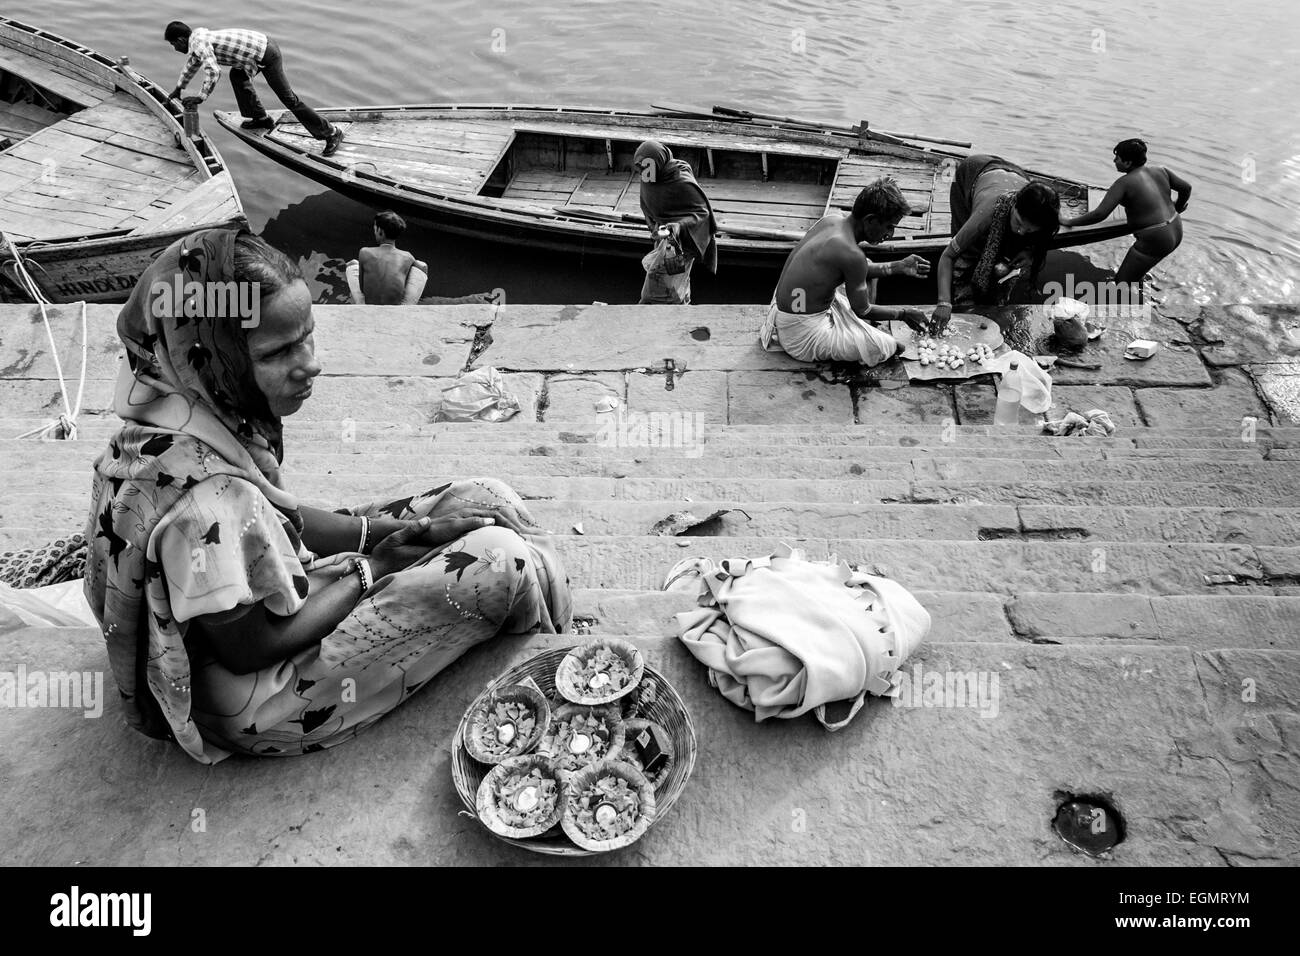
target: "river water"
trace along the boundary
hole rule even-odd
[[[1076,0],[1047,4],[988,0],[930,0],[926,3],[858,0],[527,0],[395,0],[365,5],[349,0],[229,0],[193,6],[158,0],[6,0],[3,13],[57,32],[112,56],[128,54],[134,67],[170,88],[183,61],[160,36],[167,20],[180,15],[196,26],[256,28],[280,40],[291,82],[312,105],[442,102],[498,102],[645,107],[654,102],[729,105],[848,124],[865,118],[878,128],[964,140],[1028,166],[1104,185],[1112,181],[1111,147],[1133,134],[1148,140],[1152,162],[1171,167],[1194,184],[1184,244],[1153,276],[1164,305],[1184,312],[1208,302],[1282,303],[1300,301],[1300,7],[1291,0],[1145,0]],[[369,236],[370,211],[260,157],[205,118],[235,177],[254,230],[301,259],[321,301],[342,292],[341,266]],[[634,302],[640,287],[639,263],[579,259],[451,237],[414,224],[404,243],[433,266],[429,293],[452,295],[501,287],[516,302]],[[767,302],[773,275],[735,270],[694,284],[697,302]],[[1118,241],[1054,255],[1048,270],[1085,277],[1116,265],[1129,243]],[[209,106],[234,110],[234,97],[224,76]],[[258,87],[268,108],[279,106],[261,79]]]

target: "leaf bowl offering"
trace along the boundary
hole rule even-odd
[[[497,765],[482,781],[477,791],[476,808],[479,818],[489,830],[501,836],[518,839],[537,836],[551,829],[561,820],[567,804],[567,788],[559,772],[546,757],[535,753],[510,758]]]
[[[578,846],[592,851],[601,852],[628,846],[642,836],[654,821],[655,809],[654,788],[638,770],[624,762],[606,759],[571,775],[567,781],[568,797],[561,823],[564,833]]]
[[[698,752],[696,733],[690,714],[676,689],[648,662],[636,694],[630,694],[608,709],[615,710],[620,705],[627,716],[653,721],[667,733],[674,756],[668,771],[655,785],[655,814],[648,832],[652,832],[668,815],[685,792]],[[474,704],[465,710],[457,730],[451,756],[451,775],[462,804],[494,837],[521,849],[540,854],[572,858],[590,856],[602,851],[579,846],[557,825],[537,836],[519,839],[490,829],[477,811],[477,792],[484,778],[499,767],[486,765],[472,758],[465,745],[465,737]],[[573,647],[562,647],[541,651],[504,671],[495,682],[496,686],[524,683],[536,687],[550,700],[556,700],[555,678],[559,663]],[[565,785],[566,795],[571,792],[568,774],[561,772],[557,775]],[[555,713],[564,705],[555,706]]]
[[[557,767],[568,774],[596,762],[617,757],[624,743],[624,726],[617,709],[612,707],[595,707],[572,704],[566,704],[556,709],[546,733],[538,745],[538,752],[549,755]]]
[[[674,763],[674,751],[670,735],[659,725],[644,719],[627,719],[624,724],[624,742],[617,757],[619,761],[627,764],[643,774],[653,785],[657,795],[662,784],[666,782]],[[647,770],[642,759],[642,750],[648,751],[655,766],[654,770]],[[661,757],[652,756],[657,752],[663,753]]]
[[[464,743],[470,756],[482,763],[493,765],[531,751],[543,737],[550,723],[550,707],[545,697],[537,688],[524,683],[489,688],[471,708],[469,720],[464,732]]]
[[[640,682],[644,673],[644,661],[639,649],[629,642],[616,639],[603,639],[573,648],[562,660],[556,672],[556,687],[561,696],[575,704],[596,705],[612,702],[631,692]]]

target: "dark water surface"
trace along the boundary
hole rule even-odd
[[[964,140],[1032,167],[1105,185],[1115,176],[1109,156],[1114,142],[1137,134],[1149,142],[1152,162],[1172,167],[1195,185],[1183,245],[1154,275],[1161,299],[1174,308],[1209,302],[1279,302],[1300,300],[1300,6],[1291,0],[1225,3],[1208,0],[1079,0],[1038,4],[1000,0],[931,0],[927,3],[856,0],[658,0],[575,0],[547,2],[291,0],[184,3],[177,0],[5,0],[3,14],[40,25],[113,56],[127,54],[135,67],[170,88],[183,62],[160,38],[165,21],[178,17],[196,26],[257,28],[280,40],[293,86],[313,106],[441,102],[498,102],[645,107],[654,102],[739,105],[750,109],[849,123],[865,118],[879,128]],[[250,152],[205,115],[240,189],[252,226],[301,259],[321,298],[344,291],[340,266],[368,237],[371,212]],[[446,236],[414,225],[405,244],[433,267],[428,293],[451,295],[502,287],[515,302],[634,302],[640,287],[639,263],[575,258]],[[734,270],[715,279],[697,278],[695,301],[766,302],[775,279],[770,274]],[[1114,241],[1071,254],[1054,255],[1051,272],[1088,279],[1117,266],[1129,242]],[[206,108],[235,109],[225,76]],[[268,108],[279,105],[259,78],[260,92]]]

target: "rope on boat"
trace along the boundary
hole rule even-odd
[[[64,408],[64,412],[54,421],[19,435],[18,439],[33,437],[43,440],[54,438],[75,440],[77,436],[76,419],[80,412],[84,393],[88,354],[88,327],[86,302],[81,303],[82,346],[80,379],[77,391],[75,404],[69,401],[67,386],[48,314],[47,307],[52,304],[45,296],[28,271],[12,238],[0,229],[0,237],[11,253],[15,267],[14,271],[23,289],[36,303],[40,309],[57,375]]]

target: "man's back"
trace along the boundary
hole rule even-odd
[[[1125,209],[1129,223],[1135,230],[1164,222],[1174,215],[1175,210],[1171,197],[1171,186],[1169,176],[1165,168],[1143,165],[1125,174],[1124,193],[1121,203]]]
[[[400,304],[403,300],[407,278],[414,260],[413,254],[390,245],[363,248],[358,255],[361,271],[361,284],[366,303],[387,305]]]
[[[798,312],[815,313],[829,308],[837,287],[846,280],[842,265],[844,256],[849,253],[860,253],[853,240],[851,223],[848,216],[832,215],[823,218],[811,228],[790,253],[778,282],[775,296],[777,307],[784,312]],[[798,301],[794,298],[801,293]]]

